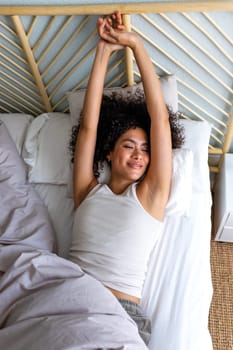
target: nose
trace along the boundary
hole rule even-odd
[[[133,153],[133,157],[136,159],[140,159],[142,157],[142,153],[140,149],[135,148]]]

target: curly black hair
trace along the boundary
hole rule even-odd
[[[94,175],[98,178],[100,174],[99,170],[103,167],[104,162],[107,161],[107,156],[114,148],[116,142],[123,133],[132,128],[141,128],[146,132],[148,140],[150,140],[150,118],[147,109],[144,94],[141,89],[136,89],[135,94],[130,94],[126,97],[116,92],[113,92],[109,95],[103,95],[97,132],[97,138],[95,150],[93,170],[94,170]],[[178,112],[174,113],[171,108],[167,105],[172,138],[172,148],[180,148],[184,141],[184,131],[179,122],[180,118],[180,113]],[[74,154],[77,136],[79,129],[80,122],[78,125],[73,126],[71,136],[69,143],[69,148],[71,155],[71,161],[74,162]],[[82,116],[81,114],[80,121],[81,123]]]

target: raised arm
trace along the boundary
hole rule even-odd
[[[103,30],[100,34],[103,39],[112,43],[117,43],[131,48],[133,52],[140,72],[145,94],[147,108],[151,119],[151,131],[150,142],[151,146],[150,155],[150,162],[148,170],[143,180],[137,187],[137,192],[139,199],[146,210],[155,217],[161,220],[163,219],[165,207],[169,196],[172,168],[172,154],[171,135],[168,111],[164,99],[161,89],[159,80],[156,73],[153,65],[140,38],[135,33],[131,33],[120,30],[109,24],[107,30]],[[117,23],[121,24],[121,14],[118,12],[114,14],[113,18]]]
[[[150,153],[150,164],[146,175],[143,181],[138,187],[138,195],[144,205],[150,213],[159,219],[163,219],[165,209],[169,195],[172,169],[172,155],[171,134],[168,111],[164,99],[163,94],[161,90],[160,83],[152,63],[140,39],[137,38],[135,46],[133,48],[134,55],[140,72],[144,89],[146,100],[147,109],[151,119],[150,142],[151,146]]]
[[[110,44],[102,40],[100,40],[97,46],[96,52],[88,84],[84,102],[82,118],[76,144],[74,158],[74,204],[77,208],[79,205],[89,192],[97,183],[96,179],[93,172],[93,165],[97,132],[97,128],[103,91],[105,77],[109,59],[113,51],[120,48],[120,46]],[[104,20],[99,19],[98,26],[104,26]]]

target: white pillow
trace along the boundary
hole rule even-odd
[[[28,174],[28,181],[32,183],[68,184],[70,176],[70,157],[68,149],[68,145],[71,132],[71,120],[69,114],[55,112],[53,113],[46,113],[42,114],[33,120],[29,127],[23,150],[23,157],[29,169]]]
[[[23,160],[20,156],[15,144],[8,131],[4,123],[0,121],[0,181],[8,181],[12,185],[20,185],[25,184],[26,180],[26,167]]]
[[[209,191],[210,184],[210,180],[208,168],[208,148],[211,130],[211,126],[208,122],[204,121],[197,121],[191,120],[181,119],[181,125],[183,125],[185,134],[185,141],[183,147],[192,150],[193,154],[193,167],[194,165],[193,174],[194,174],[192,183],[192,187],[194,192],[204,192]]]
[[[192,188],[193,166],[193,154],[190,149],[173,149],[173,168],[171,184],[171,189],[169,198],[166,207],[165,214],[166,216],[177,215],[182,215],[189,216],[190,207],[192,195]]]
[[[165,75],[167,76],[160,77],[160,81],[166,103],[175,112],[177,112],[178,108],[177,84],[175,75]],[[67,97],[71,116],[72,124],[78,124],[80,116],[80,112],[82,111],[85,94],[86,90],[85,89],[81,89],[75,91],[67,92]],[[104,95],[109,95],[113,92],[117,92],[126,98],[128,95],[135,94],[136,90],[139,89],[142,91],[143,89],[142,83],[139,83],[131,87],[127,87],[123,88],[119,87],[113,88],[104,88]]]
[[[7,113],[0,113],[0,120],[3,121],[15,143],[20,155],[21,155],[24,141],[28,127],[34,118],[33,116],[28,114],[14,113],[11,114]]]

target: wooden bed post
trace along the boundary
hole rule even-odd
[[[28,40],[27,36],[24,30],[23,26],[19,17],[20,16],[15,16],[15,15],[11,17],[15,27],[15,29],[19,37],[31,70],[36,82],[38,88],[41,95],[41,98],[44,104],[45,108],[47,112],[51,112],[53,111],[42,79],[36,62],[30,46]]]
[[[223,147],[223,152],[225,153],[229,151],[233,137],[233,111],[232,111],[229,117],[229,122],[227,128],[227,133],[226,133],[224,142]]]
[[[131,49],[127,47],[125,51],[126,59],[126,68],[127,80],[127,84],[128,86],[132,86],[136,83],[134,82],[133,65],[133,55]],[[127,31],[131,31],[130,15],[125,15],[127,14],[123,15],[123,24],[124,24]]]
[[[226,133],[223,145],[223,154],[221,155],[218,167],[219,167],[219,171],[220,171],[224,157],[225,153],[229,152],[232,140],[233,140],[233,113],[232,111],[229,117],[229,122],[227,128],[227,133]]]
[[[217,167],[213,167],[216,168],[217,168],[216,175],[213,184],[213,190],[211,191],[215,192],[217,183],[219,178],[221,169],[225,154],[229,152],[232,140],[233,140],[233,113],[232,111],[229,117],[229,122],[227,126],[227,133],[226,133],[223,145],[222,150],[219,161]],[[216,152],[212,153],[215,154],[216,154]]]

